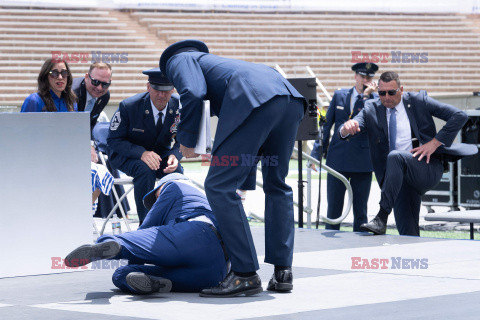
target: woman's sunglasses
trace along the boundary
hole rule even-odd
[[[103,82],[99,80],[92,78],[90,74],[88,74],[89,77],[93,86],[98,87],[96,86],[101,85],[103,89],[107,89],[111,84],[111,82]]]
[[[59,71],[55,69],[56,70],[51,70],[49,73],[50,77],[55,78],[55,79],[60,77],[58,76],[61,75],[63,79],[68,77],[68,71],[64,69],[64,70]]]
[[[396,93],[401,89],[397,88],[396,90],[380,91],[379,89],[378,94],[381,96],[385,96],[388,92],[388,95],[392,96],[396,95]]]

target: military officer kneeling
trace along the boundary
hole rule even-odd
[[[142,202],[143,197],[154,187],[156,178],[161,178],[167,174],[174,172],[183,173],[183,169],[179,162],[182,158],[178,142],[171,146],[176,134],[177,125],[180,120],[179,105],[179,99],[177,95],[173,95],[174,87],[158,68],[142,72],[148,76],[147,92],[138,94],[124,100],[120,103],[119,108],[112,118],[107,142],[109,149],[109,159],[112,165],[133,178],[135,202],[140,223],[145,219],[146,210]]]

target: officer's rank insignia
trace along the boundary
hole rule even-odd
[[[120,111],[118,111],[113,115],[110,126],[110,130],[113,131],[117,130],[121,122],[121,120]]]
[[[180,114],[178,114],[175,118],[173,123],[171,127],[170,128],[170,133],[172,133],[172,134],[177,132],[177,128],[180,121]]]

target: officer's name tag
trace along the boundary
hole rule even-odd
[[[141,132],[142,133],[145,131],[142,129],[132,128],[132,131],[137,132]]]
[[[342,110],[344,110],[344,107],[342,106],[337,106],[337,109]]]

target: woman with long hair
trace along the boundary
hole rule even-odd
[[[21,112],[66,112],[77,111],[76,96],[72,90],[72,75],[67,62],[63,60],[49,58],[44,63],[37,78],[38,84],[38,92],[32,94],[27,97],[22,105]],[[92,189],[92,211],[95,212],[97,205],[97,200],[101,192],[109,196],[113,183],[113,177],[107,169],[103,166],[92,162],[91,165]]]
[[[21,112],[62,112],[77,111],[76,97],[71,88],[72,86],[72,75],[67,62],[63,60],[49,58],[46,60],[41,69],[37,79],[38,85],[38,92],[32,94],[27,97],[22,105]]]

